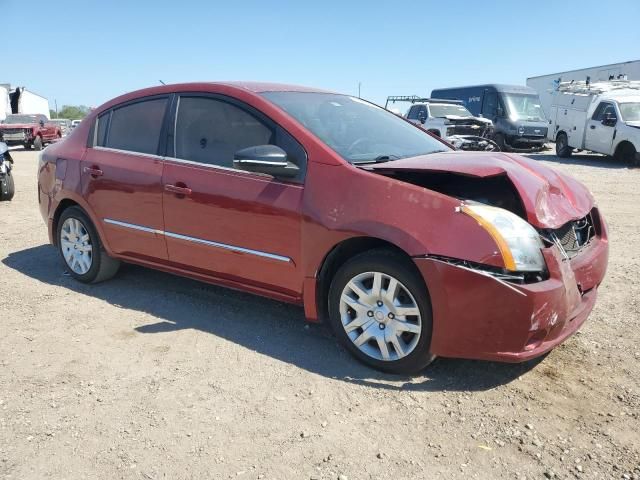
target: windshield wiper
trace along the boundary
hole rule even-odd
[[[364,160],[355,162],[351,162],[355,165],[369,164],[382,163],[392,160],[396,160],[401,158],[400,156],[392,154],[383,154],[385,155],[380,155],[372,159]]]

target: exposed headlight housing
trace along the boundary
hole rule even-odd
[[[501,208],[482,204],[466,204],[461,207],[462,212],[474,218],[482,228],[486,230],[495,242],[502,256],[506,269],[513,272],[542,272],[545,268],[545,262],[541,250],[544,246],[537,231],[531,225],[521,218],[509,211]]]

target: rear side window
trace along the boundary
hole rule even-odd
[[[111,111],[103,114],[98,117],[97,132],[97,146],[106,146],[106,136],[108,124]]]
[[[157,154],[163,120],[168,101],[166,97],[138,102],[114,109],[111,113],[111,119],[108,123],[105,143],[100,143],[100,120],[98,126],[98,145],[102,145],[110,148],[148,154]]]
[[[175,136],[175,156],[180,159],[232,168],[235,151],[249,147],[273,143],[274,132],[265,124],[246,111],[234,105],[217,99],[198,97],[181,97],[178,108]]]

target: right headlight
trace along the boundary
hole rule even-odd
[[[541,250],[543,244],[538,233],[531,225],[521,218],[509,211],[501,208],[482,204],[465,205],[461,206],[461,211],[475,219],[481,227],[485,229],[497,244],[507,270],[517,272],[542,272],[545,268],[545,263]]]

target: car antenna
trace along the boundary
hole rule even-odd
[[[166,83],[161,80],[158,81],[163,85],[166,85]]]

